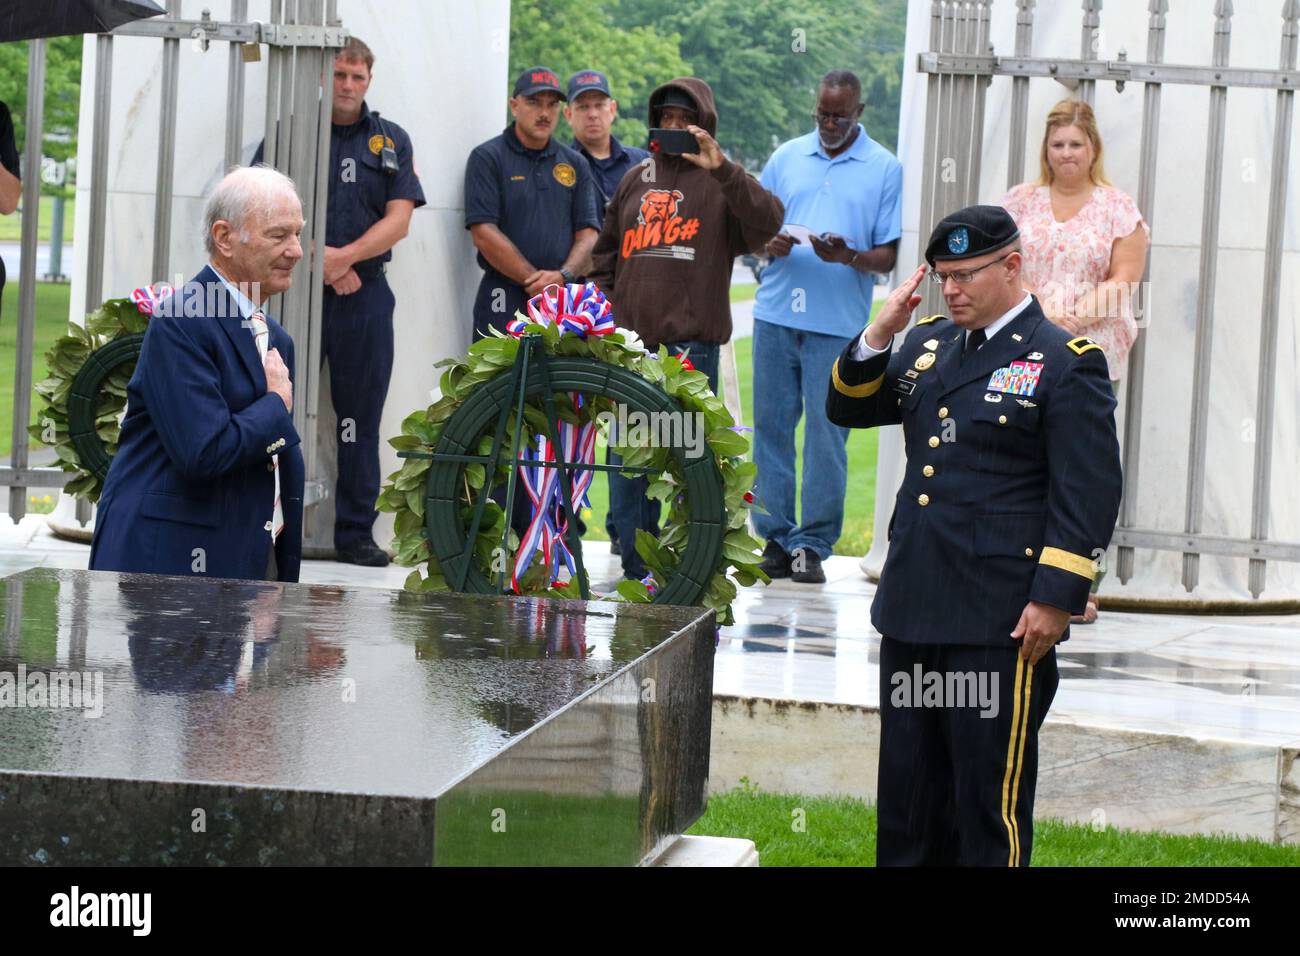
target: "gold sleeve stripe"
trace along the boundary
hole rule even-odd
[[[1097,570],[1096,564],[1092,559],[1053,547],[1043,547],[1039,563],[1077,574],[1091,580],[1096,576]]]
[[[1077,354],[1081,355],[1090,350],[1101,350],[1101,346],[1093,341],[1087,336],[1080,336],[1070,340],[1066,345]]]
[[[832,369],[833,385],[839,393],[852,398],[862,398],[871,396],[879,390],[884,381],[884,374],[871,381],[855,386],[846,385],[841,379],[838,368],[839,364],[838,357]]]

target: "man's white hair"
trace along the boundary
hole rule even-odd
[[[204,245],[209,256],[216,253],[212,232],[214,224],[220,220],[226,221],[239,231],[242,239],[248,236],[247,224],[251,218],[269,218],[283,197],[290,196],[299,200],[293,180],[277,170],[265,164],[249,167],[233,167],[214,189],[206,202],[203,219]]]

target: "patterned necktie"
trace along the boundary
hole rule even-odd
[[[973,331],[968,334],[963,355],[963,360],[974,354],[983,345],[987,339],[986,331],[982,328]]]
[[[259,309],[248,318],[254,336],[257,350],[260,358],[264,363],[269,349],[269,329],[263,312]],[[272,455],[272,461],[274,476],[274,501],[271,531],[272,539],[276,540],[285,527],[281,502],[280,483],[278,471],[278,455]]]

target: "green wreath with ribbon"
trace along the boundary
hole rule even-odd
[[[647,354],[632,331],[610,328],[607,334],[571,334],[571,323],[538,316],[518,317],[508,335],[498,332],[473,344],[465,356],[443,360],[438,400],[407,417],[390,443],[406,461],[389,476],[377,501],[378,510],[394,513],[396,563],[416,568],[406,579],[407,590],[450,590],[566,598],[589,597],[632,602],[700,605],[715,608],[719,624],[730,624],[737,587],[770,580],[760,567],[759,543],[747,530],[756,466],[745,459],[750,443],[703,375],[661,346],[657,354]],[[607,436],[612,450],[622,455],[622,466],[579,465],[572,471],[635,469],[649,476],[648,495],[668,505],[658,538],[640,529],[634,546],[650,572],[644,581],[622,580],[614,594],[589,594],[579,554],[576,572],[566,581],[557,578],[549,553],[524,550],[503,506],[487,498],[488,465],[493,465],[489,489],[511,486],[515,468],[526,464],[521,450],[554,435],[554,421],[581,428],[611,421],[621,404],[643,411],[697,416],[704,433],[704,452],[692,460],[679,449],[647,442],[621,443],[632,436]],[[574,443],[553,460],[569,460]],[[527,567],[507,577],[510,564]]]
[[[84,325],[69,321],[67,334],[57,339],[46,355],[48,377],[36,384],[35,391],[45,403],[35,423],[29,426],[29,436],[54,449],[60,469],[75,475],[64,485],[64,492],[98,502],[118,441],[121,417],[127,405],[127,386],[138,359],[148,322],[161,296],[171,293],[170,287],[161,285],[137,289],[130,298],[109,299],[87,316]]]

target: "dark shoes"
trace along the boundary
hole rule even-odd
[[[622,550],[620,542],[616,539],[612,539],[610,542],[610,554],[616,556],[622,556]]]
[[[791,581],[798,583],[820,584],[827,582],[820,557],[814,552],[805,548],[798,548],[790,555]]]
[[[771,579],[790,577],[790,555],[774,540],[769,540],[765,547],[760,567]]]
[[[388,554],[377,546],[371,541],[360,541],[342,545],[336,546],[336,561],[368,567],[386,567],[390,562]]]

